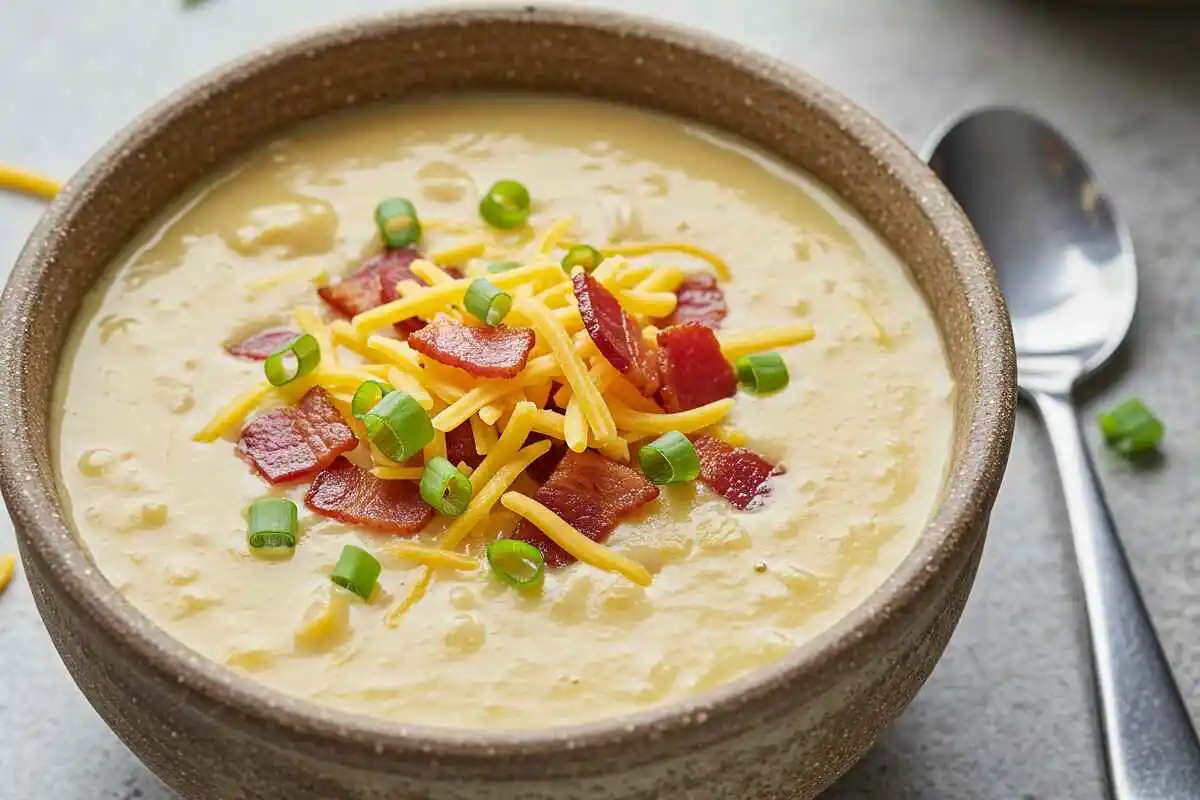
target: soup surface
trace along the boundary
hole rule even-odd
[[[342,709],[432,725],[524,729],[574,723],[646,708],[713,687],[778,659],[825,629],[875,590],[911,548],[939,499],[950,446],[954,391],[934,320],[904,267],[874,233],[815,181],[722,136],[680,121],[622,107],[569,99],[476,97],[372,108],[320,121],[264,146],[187,196],[149,227],[94,290],[72,336],[71,355],[58,382],[57,462],[64,496],[79,533],[105,576],[158,625],[201,654],[279,690]],[[317,297],[317,286],[350,274],[381,247],[374,215],[378,201],[399,195],[412,199],[425,226],[420,249],[437,263],[480,275],[489,261],[562,259],[566,240],[606,247],[645,242],[687,242],[723,259],[733,278],[720,284],[728,310],[717,336],[812,326],[814,339],[778,347],[791,379],[783,390],[761,396],[739,390],[718,434],[783,467],[748,510],[740,511],[703,481],[660,487],[659,498],[623,518],[604,547],[650,572],[649,586],[584,562],[547,570],[540,590],[518,591],[496,579],[481,556],[488,541],[511,533],[519,519],[499,503],[458,550],[480,566],[434,569],[423,596],[413,593],[428,567],[388,550],[395,541],[434,546],[448,521],[439,517],[415,537],[403,538],[321,516],[303,503],[311,478],[271,487],[238,454],[239,421],[210,443],[194,438],[232,398],[263,382],[263,362],[234,357],[226,347],[269,325],[293,325],[294,309],[312,309],[328,324],[341,317]],[[288,558],[263,558],[247,546],[247,507],[263,496],[291,497],[299,508],[299,540]],[[478,201],[495,180],[523,181],[534,199],[527,226],[505,233],[480,220]],[[383,567],[370,603],[332,587],[329,575],[347,543],[373,552]],[[712,274],[713,264],[693,254],[669,249],[614,257],[612,274],[631,281],[665,267]],[[359,363],[352,347],[336,348],[342,365]],[[512,488],[531,494],[538,485],[525,475]],[[370,467],[366,446],[351,457]],[[247,417],[268,412],[269,397]]]

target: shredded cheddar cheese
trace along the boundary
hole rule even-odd
[[[692,433],[715,424],[728,415],[733,405],[733,398],[724,398],[691,410],[672,413],[659,412],[655,413],[636,411],[615,400],[610,404],[614,418],[621,429],[646,436],[663,434],[673,430],[682,433]]]
[[[503,506],[531,522],[557,544],[580,561],[606,571],[619,573],[637,585],[648,586],[652,583],[652,576],[644,566],[586,537],[551,510],[534,499],[515,492],[508,492],[500,498]]]
[[[814,338],[815,332],[811,325],[802,324],[765,331],[724,335],[718,336],[723,354],[729,361],[752,353],[804,343]]]
[[[424,472],[424,467],[407,467],[377,466],[372,469],[372,473],[378,478],[385,480],[399,480],[420,481]]]
[[[54,198],[62,188],[60,183],[44,175],[0,164],[0,189],[4,189],[27,194],[49,200]]]
[[[719,278],[724,281],[732,280],[731,272],[725,261],[711,251],[687,242],[651,242],[643,243],[612,245],[601,248],[601,252],[605,257],[618,256],[635,257],[665,252],[678,252],[698,258],[707,262],[712,265]]]
[[[476,240],[462,243],[435,251],[430,254],[430,260],[436,263],[455,266],[460,265],[471,259],[482,257],[486,251],[487,243],[481,240]]]
[[[265,399],[274,394],[275,387],[268,382],[263,381],[237,395],[218,411],[212,418],[192,439],[199,442],[213,442],[235,428],[240,428],[247,416],[262,404]]]
[[[537,249],[540,254],[550,254],[559,243],[570,231],[578,220],[573,214],[552,224],[546,231],[538,243]]]
[[[10,555],[0,556],[0,593],[4,592],[11,582],[15,572],[16,560],[14,556]]]
[[[450,550],[427,547],[407,542],[396,542],[386,546],[385,551],[397,558],[422,564],[428,567],[467,571],[476,569],[481,565],[478,560]]]

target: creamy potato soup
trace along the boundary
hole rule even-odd
[[[69,514],[101,571],[129,601],[194,651],[277,690],[341,709],[421,724],[485,728],[538,728],[632,712],[709,689],[776,660],[830,626],[878,587],[909,551],[939,499],[950,448],[954,390],[935,323],[905,268],[874,233],[820,184],[738,142],[692,124],[630,108],[562,98],[469,97],[372,108],[322,120],[261,147],[182,199],[135,240],[88,299],[57,386],[57,465]]]

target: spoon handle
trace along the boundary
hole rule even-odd
[[[1078,417],[1069,394],[1030,392],[1030,397],[1046,424],[1060,474],[1073,536],[1075,553],[1083,585],[1106,760],[1115,800],[1177,800],[1200,797],[1200,744],[1153,627],[1125,555],[1083,439]]]

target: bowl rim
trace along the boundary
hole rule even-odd
[[[278,68],[313,51],[387,29],[502,21],[573,26],[616,33],[628,32],[711,57],[804,99],[871,154],[900,183],[949,251],[968,300],[970,323],[978,342],[973,391],[977,396],[960,465],[946,474],[942,501],[899,566],[866,599],[830,627],[779,660],[711,690],[636,712],[573,725],[531,729],[477,729],[411,724],[342,711],[279,692],[204,657],[182,644],[119,595],[89,560],[83,543],[66,523],[54,466],[31,482],[29,464],[37,464],[34,445],[19,422],[26,391],[23,381],[0,381],[0,423],[17,434],[0,437],[0,477],[22,548],[40,558],[59,586],[108,637],[119,642],[162,677],[239,719],[323,745],[334,741],[377,757],[388,753],[423,760],[456,758],[468,763],[527,761],[570,753],[574,765],[594,763],[596,773],[607,765],[597,756],[634,738],[683,741],[702,728],[720,728],[722,738],[759,722],[779,705],[770,699],[798,687],[899,616],[934,588],[938,572],[956,565],[975,542],[979,516],[988,514],[1007,460],[1015,416],[1015,361],[1007,312],[990,266],[962,210],[916,154],[877,120],[805,72],[739,44],[679,24],[620,12],[561,5],[487,4],[381,13],[328,25],[269,44],[202,74],[144,111],[108,141],[70,179],[38,223],[20,255],[0,301],[0,320],[11,335],[0,337],[0,365],[16,370],[29,360],[24,343],[34,314],[33,288],[50,282],[56,235],[90,204],[92,189],[152,130],[203,103],[212,87]],[[744,714],[751,704],[764,713]]]

